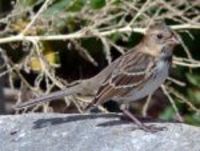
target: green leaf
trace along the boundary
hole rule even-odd
[[[200,76],[196,74],[187,73],[186,76],[188,80],[191,84],[195,86],[200,87]]]
[[[171,106],[167,107],[164,111],[164,112],[161,113],[159,117],[162,119],[167,120],[173,119],[173,118],[175,115],[175,113],[172,107]]]
[[[191,115],[186,115],[185,118],[186,123],[188,123],[194,125],[200,126],[200,120],[199,116],[200,118],[200,113],[195,113]]]
[[[188,88],[188,90],[187,90],[189,98],[191,102],[196,104],[200,104],[200,89],[196,88]]]
[[[111,38],[113,42],[116,42],[121,39],[122,35],[120,33],[116,33],[111,35],[110,34],[110,38]]]
[[[70,4],[70,6],[66,9],[69,11],[71,11],[76,12],[81,10],[85,4],[86,4],[87,0],[74,0],[74,2]]]
[[[68,8],[71,2],[71,0],[58,0],[56,1],[45,11],[43,15],[46,17],[51,17],[52,15],[55,16],[59,14],[61,12],[65,12],[65,9],[67,6]]]
[[[104,0],[90,0],[90,4],[93,9],[99,9],[103,7],[104,5],[105,7],[106,1]]]

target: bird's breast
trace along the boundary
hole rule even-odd
[[[164,61],[159,61],[157,64],[156,69],[155,67],[155,72],[153,74],[152,78],[150,78],[150,80],[144,84],[143,88],[141,89],[136,90],[135,94],[136,96],[136,100],[138,96],[138,99],[142,98],[150,94],[151,94],[162,85],[168,76],[169,72],[169,66],[170,66],[168,62]]]
[[[165,80],[168,76],[169,72],[170,63],[166,61],[159,61],[155,70],[156,70],[154,74],[154,78],[157,80],[153,82],[158,83],[159,83],[160,86]]]
[[[164,61],[160,61],[159,63],[158,61],[157,67],[156,65],[155,72],[153,74],[152,78],[150,78],[150,80],[144,84],[143,88],[140,90],[136,90],[138,94],[137,95],[138,97],[141,96],[140,98],[144,97],[150,94],[151,94],[162,85],[168,76],[169,70],[169,63],[168,63]]]

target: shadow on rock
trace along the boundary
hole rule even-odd
[[[69,115],[66,117],[60,117],[44,119],[40,119],[35,121],[34,124],[33,129],[37,129],[46,127],[50,125],[56,125],[66,123],[79,121],[84,120],[89,120],[99,118],[111,118],[120,117],[120,115],[116,114],[91,114],[87,115],[83,114],[84,115]]]
[[[96,125],[99,126],[104,127],[111,126],[115,126],[123,124],[127,124],[134,123],[131,121],[125,116],[124,116],[120,114],[86,114],[80,115],[76,114],[78,115],[69,115],[65,117],[48,118],[36,120],[34,123],[33,129],[38,129],[54,125],[57,125],[66,123],[79,121],[86,120],[90,120],[99,118],[103,118],[105,119],[109,118],[111,120],[107,121],[103,121],[99,124]],[[141,122],[146,123],[166,123],[170,122],[173,123],[179,123],[176,121],[167,121],[159,119],[156,119],[148,117],[137,117]]]

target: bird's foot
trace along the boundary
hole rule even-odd
[[[154,133],[168,129],[165,127],[156,127],[152,125],[148,125],[148,126],[143,124],[142,125],[138,125],[139,129],[146,131],[144,132],[149,132]]]
[[[129,120],[138,126],[138,128],[144,130],[144,131],[153,133],[164,130],[165,127],[156,127],[152,125],[148,126],[146,125],[134,116],[126,107],[122,106],[121,109],[126,117],[128,117]]]

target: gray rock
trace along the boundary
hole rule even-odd
[[[64,114],[23,114],[25,115],[2,116],[0,118],[0,151],[169,151],[200,151],[200,128],[179,123],[168,123],[164,122],[156,123],[145,123],[148,124],[152,124],[157,127],[165,127],[168,129],[154,133],[145,132],[139,129],[133,124],[119,119],[119,115],[113,114],[78,115],[72,114],[68,115]]]

